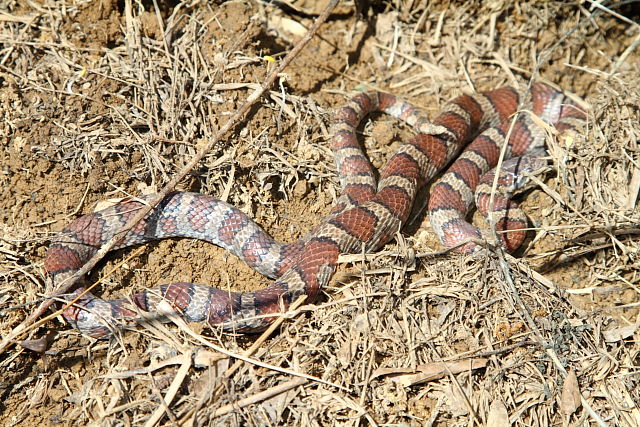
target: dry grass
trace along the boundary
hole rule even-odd
[[[34,339],[59,330],[48,353],[39,355],[14,348],[2,354],[1,423],[168,425],[362,424],[457,425],[640,424],[638,381],[639,219],[636,202],[640,188],[640,84],[639,27],[616,15],[631,12],[624,5],[609,11],[590,7],[593,3],[531,2],[429,4],[404,0],[379,7],[368,21],[358,21],[346,3],[287,71],[286,77],[236,131],[213,149],[182,184],[182,188],[218,195],[243,209],[279,239],[292,240],[307,231],[328,211],[338,189],[327,142],[330,113],[357,84],[368,84],[404,96],[433,116],[445,101],[463,91],[484,90],[507,84],[524,84],[532,77],[549,80],[585,98],[591,118],[583,131],[548,144],[556,172],[523,201],[537,234],[517,259],[494,254],[475,259],[441,253],[423,215],[418,214],[397,241],[374,255],[342,257],[343,265],[322,301],[293,310],[277,332],[263,338],[223,336],[201,325],[149,324],[110,343],[89,341],[55,320],[30,335]],[[158,4],[158,9],[128,1],[19,3],[4,0],[0,11],[0,121],[1,165],[0,295],[2,336],[21,321],[45,290],[42,262],[50,235],[98,200],[156,190],[190,159],[274,66],[264,55],[278,56],[298,41],[299,24],[310,26],[315,12],[300,2],[293,5],[304,14],[251,2]],[[254,289],[267,283],[224,252],[193,242],[177,241],[154,244],[103,285],[102,295],[120,295],[161,282],[188,280],[239,290]],[[409,130],[382,116],[362,128],[371,159],[379,167]],[[128,254],[120,253],[106,263],[116,263]],[[237,361],[250,357],[261,365]]]

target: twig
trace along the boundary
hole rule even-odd
[[[622,64],[626,61],[629,56],[640,44],[640,30],[633,42],[629,45],[616,61],[611,68],[609,72],[609,75],[616,73]]]
[[[141,247],[136,250],[119,263],[103,276],[89,286],[79,294],[75,296],[73,300],[69,301],[65,301],[64,305],[59,309],[45,317],[36,321],[30,325],[26,325],[21,333],[26,333],[42,325],[58,316],[63,314],[65,310],[74,305],[77,301],[110,276],[121,268],[123,265],[142,254],[144,249]],[[54,297],[53,301],[57,301],[59,299]],[[2,364],[6,364],[5,360]]]
[[[153,427],[160,421],[165,414],[165,412],[175,397],[184,380],[188,374],[192,363],[192,353],[185,353],[181,357],[182,361],[181,365],[164,397],[151,416],[144,425],[146,427]]]
[[[204,157],[218,142],[224,136],[239,123],[250,109],[272,85],[283,71],[309,42],[337,4],[339,0],[331,0],[325,9],[299,43],[287,54],[276,68],[268,75],[263,84],[250,95],[244,103],[197,154],[166,184],[164,188],[149,201],[147,206],[141,208],[139,212],[108,241],[104,244],[88,262],[74,274],[63,282],[52,292],[50,296],[67,292],[75,282],[90,271],[109,251],[118,244],[123,237],[161,201],[171,192],[174,188]],[[0,341],[0,353],[4,352],[24,331],[55,302],[52,298],[44,302],[6,336]]]
[[[287,319],[291,317],[288,313],[283,313],[275,320],[247,350],[242,353],[242,357],[250,358],[253,354],[274,331]],[[192,409],[182,417],[181,424],[190,425],[194,425],[194,414],[198,412],[205,404],[208,399],[207,395],[204,395]],[[226,379],[230,378],[245,362],[239,359],[221,375]],[[306,296],[300,296],[290,307],[290,309],[296,309],[306,300]],[[212,394],[216,395],[222,390],[223,384],[221,383],[213,390]],[[305,380],[305,384],[310,379],[308,378],[298,377]],[[220,377],[217,377],[213,380],[217,381]]]
[[[563,364],[559,359],[555,350],[551,347],[534,321],[529,310],[520,295],[514,283],[509,266],[502,251],[497,251],[500,269],[502,270],[502,277],[504,281],[505,289],[509,291],[511,297],[507,299],[512,305],[512,307],[523,319],[532,332],[532,336],[537,344],[546,349],[546,352],[556,368],[565,379],[567,372]],[[580,393],[581,403],[593,421],[602,427],[607,425],[582,394]]]
[[[242,408],[278,395],[299,386],[306,384],[308,381],[303,378],[295,378],[291,380],[258,393],[230,404],[218,408],[212,415],[212,417],[222,416],[234,411],[234,410]]]
[[[248,363],[267,369],[298,377],[304,378],[311,381],[327,385],[349,393],[353,391],[350,388],[310,375],[295,371],[290,369],[277,366],[233,352],[210,342],[186,326],[186,322],[177,314],[169,303],[163,301],[160,305],[161,309],[174,323],[181,325],[183,330],[202,345],[210,348],[218,352],[239,360]]]
[[[280,315],[261,335],[243,354],[244,357],[250,357],[271,335],[289,316]],[[241,360],[238,360],[222,375],[226,378],[230,378],[245,362]],[[300,296],[289,308],[289,310],[295,310],[306,300],[306,296]]]

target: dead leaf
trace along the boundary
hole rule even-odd
[[[627,338],[633,335],[638,328],[638,324],[633,325],[611,329],[602,332],[604,338],[606,342],[617,342]]]
[[[283,36],[287,36],[291,38],[298,38],[302,37],[306,34],[307,30],[305,26],[298,22],[288,18],[279,16],[272,16],[270,20],[269,19],[270,28],[274,28]]]
[[[499,427],[509,427],[511,424],[509,420],[508,412],[506,407],[501,400],[494,400],[491,405],[487,417],[487,421],[486,425],[490,426]]]
[[[128,201],[133,199],[130,197],[123,197],[121,198],[111,198],[103,200],[98,201],[95,206],[93,210],[93,212],[97,212]]]
[[[228,363],[229,357],[223,354],[216,352],[205,350],[196,351],[194,357],[194,365],[199,368],[209,367],[211,366],[218,365],[219,361],[224,360]]]
[[[351,347],[351,343],[349,339],[346,339],[341,345],[336,355],[340,363],[344,367],[348,367],[352,359]]]
[[[444,399],[446,403],[446,406],[451,413],[453,417],[460,417],[468,415],[470,410],[469,402],[462,389],[454,384],[449,384],[443,389],[444,395]]]
[[[418,365],[416,370],[409,368],[380,368],[375,370],[370,379],[373,379],[382,376],[391,376],[390,380],[406,387],[442,378],[449,374],[456,374],[486,367],[488,359],[481,358],[477,359],[467,359],[458,361],[446,362],[438,362],[422,365]]]
[[[565,415],[572,415],[581,405],[581,397],[577,377],[573,369],[571,369],[564,381],[564,382],[560,399],[560,410]]]
[[[18,342],[19,345],[27,349],[41,354],[45,352],[53,341],[55,334],[54,332],[50,332],[43,337],[37,339],[29,340],[23,340]]]

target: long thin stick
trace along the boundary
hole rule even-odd
[[[286,392],[296,387],[307,384],[308,380],[301,378],[295,378],[293,379],[255,394],[251,396],[223,406],[214,411],[211,418],[221,416],[262,401]]]
[[[162,200],[171,192],[174,188],[203,158],[220,139],[240,122],[248,111],[273,84],[280,74],[301,51],[313,37],[321,25],[328,17],[330,13],[340,0],[331,0],[323,12],[316,20],[310,29],[300,41],[282,60],[279,64],[268,76],[262,85],[251,94],[244,103],[220,129],[212,138],[164,187],[160,192],[129,221],[111,239],[105,243],[87,263],[74,274],[58,286],[50,295],[53,296],[66,293],[75,282],[90,271],[122,238]],[[24,331],[54,303],[54,299],[47,299],[36,309],[19,325],[0,341],[0,353],[4,352]]]

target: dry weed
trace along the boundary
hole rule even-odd
[[[337,182],[327,142],[329,114],[357,84],[379,87],[405,97],[433,116],[446,100],[465,91],[484,90],[507,84],[525,85],[531,77],[551,81],[584,98],[591,113],[584,130],[548,143],[555,171],[524,203],[537,235],[516,259],[495,254],[476,259],[441,253],[420,209],[399,238],[379,253],[344,257],[342,268],[321,302],[296,308],[273,335],[259,338],[225,336],[199,325],[149,323],[149,327],[125,332],[111,343],[90,341],[56,321],[31,334],[32,339],[59,330],[50,350],[41,355],[14,348],[2,355],[1,424],[189,425],[389,425],[535,425],[640,425],[638,382],[638,192],[640,188],[640,78],[637,16],[624,4],[545,2],[423,2],[399,0],[375,5],[367,20],[357,21],[350,4],[345,2],[247,120],[210,152],[182,184],[183,188],[217,195],[242,208],[279,239],[293,240],[314,226],[336,198]],[[271,62],[296,43],[300,28],[310,26],[318,9],[300,1],[285,9],[259,2],[131,2],[20,2],[0,1],[0,174],[2,227],[0,237],[0,329],[4,335],[20,322],[45,291],[42,264],[49,236],[98,200],[158,190],[218,130],[274,66]],[[254,289],[267,283],[225,253],[191,241],[153,244],[103,285],[102,295],[123,294],[166,281],[188,280],[241,290]],[[362,126],[363,138],[377,167],[410,131],[385,116]],[[116,263],[128,255],[118,253],[106,263]],[[261,364],[233,362],[250,357]]]

